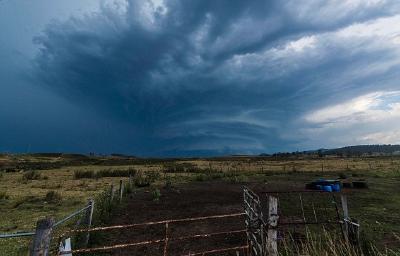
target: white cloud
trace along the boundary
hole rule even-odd
[[[400,91],[393,91],[391,92],[377,92],[357,97],[351,100],[311,112],[305,116],[305,120],[312,123],[343,123],[347,125],[350,125],[354,123],[363,123],[368,122],[381,121],[385,119],[399,117],[400,115]],[[396,99],[399,101],[389,103],[384,100],[388,98]]]
[[[326,147],[335,147],[360,144],[395,144],[400,143],[400,91],[381,91],[363,95],[352,99],[348,101],[332,105],[309,113],[302,118],[305,123],[298,122],[302,128],[299,129],[297,136],[303,138],[302,145],[308,148],[313,148],[317,146]]]
[[[356,80],[383,74],[400,65],[400,26],[400,15],[390,17],[377,19],[362,23],[352,24],[334,31],[316,33],[292,38],[287,41],[283,41],[259,51],[233,55],[222,66],[218,68],[218,72],[223,73],[225,79],[227,74],[233,80],[242,80],[244,84],[254,81],[265,81],[290,75],[296,71],[317,68],[325,64],[336,61],[342,66],[340,72],[328,77],[321,76],[302,88],[312,87],[348,87]],[[368,61],[357,61],[371,56]]]
[[[141,1],[129,1],[129,17],[136,20],[146,28],[150,30],[155,30],[159,28],[158,17],[163,17],[168,13],[168,9],[164,1],[165,0],[145,0]]]
[[[373,133],[365,135],[366,136],[361,137],[361,141],[365,141],[365,143],[372,144],[400,144],[400,130],[396,130],[394,131],[390,131]]]
[[[300,22],[307,22],[312,24],[329,26],[332,24],[341,22],[351,18],[368,16],[371,12],[380,11],[391,13],[391,9],[395,10],[394,6],[398,4],[398,0],[331,0],[327,1],[313,0],[290,0],[286,2],[286,10],[296,19]]]

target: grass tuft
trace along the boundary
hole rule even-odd
[[[62,201],[62,197],[61,194],[55,191],[51,190],[52,191],[47,192],[45,196],[44,200],[49,203],[58,203]]]
[[[28,171],[24,172],[23,176],[23,180],[40,180],[42,178],[40,173],[38,171],[34,171],[35,170],[31,171]]]
[[[0,200],[8,200],[9,198],[9,197],[5,191],[0,191]]]

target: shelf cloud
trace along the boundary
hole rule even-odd
[[[113,142],[112,150],[141,155],[206,155],[301,150],[315,147],[340,146],[368,141],[372,143],[390,143],[399,128],[400,79],[400,4],[396,1],[385,0],[307,1],[265,1],[205,0],[197,1],[175,0],[127,1],[104,1],[95,11],[61,20],[52,20],[32,39],[37,50],[32,60],[27,83],[35,85],[79,109],[91,121],[90,130],[95,123],[110,123],[112,128],[99,128],[94,144],[103,151]],[[106,141],[98,142],[103,133],[112,133]],[[76,151],[83,151],[88,149],[77,144]],[[386,123],[393,125],[388,130]]]

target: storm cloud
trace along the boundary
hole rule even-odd
[[[299,150],[317,147],[328,147],[362,143],[398,143],[400,91],[399,79],[400,75],[400,5],[398,1],[382,0],[301,1],[297,0],[282,1],[274,0],[253,1],[215,0],[189,1],[185,0],[151,1],[105,1],[95,12],[61,21],[53,21],[33,40],[39,51],[32,61],[30,82],[59,96],[77,108],[93,111],[99,118],[113,124],[112,138],[99,148],[103,149],[113,142],[122,144],[111,146],[117,151],[142,155],[208,155],[238,153],[252,153]],[[391,123],[389,129],[382,123]]]

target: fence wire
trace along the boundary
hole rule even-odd
[[[175,242],[181,242],[187,240],[226,236],[229,235],[238,235],[242,234],[244,239],[246,233],[246,229],[242,229],[223,231],[189,235],[179,236],[175,237],[170,235],[171,225],[179,223],[201,221],[207,220],[239,217],[244,215],[244,213],[234,213],[230,214],[197,217],[177,219],[173,219],[157,221],[123,225],[119,225],[100,227],[89,228],[69,230],[60,236],[60,240],[74,234],[80,234],[89,232],[119,230],[141,227],[145,226],[164,225],[165,229],[163,238],[140,241],[128,241],[124,243],[115,244],[103,246],[96,246],[88,248],[79,248],[68,251],[61,252],[59,255],[63,255],[72,253],[74,254],[78,253],[79,254],[110,251],[142,246],[147,246],[159,244],[164,244],[162,252],[162,255],[167,256],[169,252],[169,245]],[[207,251],[197,252],[193,252],[183,255],[203,255],[227,252],[233,250],[241,251],[247,248],[247,244],[238,246],[221,248],[214,248]]]

